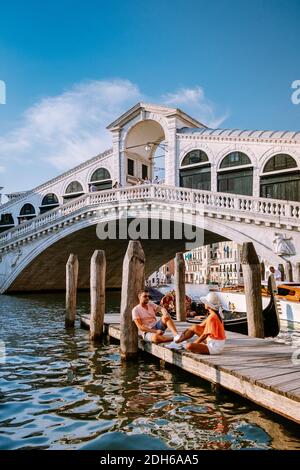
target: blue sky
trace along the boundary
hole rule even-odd
[[[110,138],[104,129],[108,123],[129,107],[141,100],[176,105],[208,125],[234,128],[300,130],[300,107],[291,103],[291,83],[300,78],[300,4],[299,0],[207,1],[198,0],[106,1],[87,0],[17,1],[0,3],[0,79],[5,81],[7,89],[7,103],[0,106],[0,186],[5,186],[6,192],[30,188],[110,146]]]

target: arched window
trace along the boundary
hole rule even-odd
[[[12,214],[8,213],[6,214],[2,214],[0,220],[0,233],[1,233],[14,227],[14,220]]]
[[[184,158],[181,165],[180,174],[180,187],[204,190],[211,190],[211,166],[207,154],[203,151],[199,149],[196,149],[189,152]]]
[[[58,206],[59,204],[59,202],[57,196],[53,193],[49,193],[43,197],[40,209],[40,213],[42,214]]]
[[[66,194],[70,194],[81,193],[83,192],[83,188],[81,184],[77,181],[73,181],[67,186],[66,190]]]
[[[109,172],[106,168],[99,168],[93,172],[89,185],[90,192],[91,191],[98,191],[110,189],[112,188],[112,183],[111,176]]]
[[[245,154],[241,152],[231,152],[225,157],[223,159],[220,166],[221,169],[238,166],[251,164],[249,157]]]
[[[293,157],[289,155],[285,154],[277,154],[268,160],[264,167],[263,173],[286,170],[297,167],[297,164]]]
[[[64,197],[64,202],[65,202],[71,199],[76,198],[80,196],[84,193],[82,185],[77,181],[73,181],[67,186]]]
[[[205,152],[199,149],[195,149],[195,150],[190,151],[184,158],[182,162],[181,166],[186,166],[191,165],[208,162],[208,157]]]
[[[33,205],[29,203],[25,203],[27,204],[24,204],[20,211],[20,216],[19,214],[18,219],[19,223],[29,220],[35,217],[36,216],[35,211],[35,209]]]
[[[287,154],[276,154],[268,160],[264,167],[262,176],[260,180],[260,193],[261,197],[285,200],[296,201],[300,202],[300,172],[297,166],[297,163],[294,158]]]
[[[252,195],[253,191],[253,169],[250,158],[242,152],[235,151],[230,153],[223,158],[218,174],[218,191],[227,193],[247,195]]]

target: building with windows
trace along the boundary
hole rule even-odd
[[[138,103],[108,126],[112,134],[112,148],[84,162],[80,165],[33,189],[7,195],[9,200],[0,206],[0,233],[7,230],[90,192],[110,189],[115,181],[124,187],[134,184],[140,179],[159,177],[167,185],[201,190],[214,193],[235,194],[300,202],[300,131],[278,131],[223,129],[210,129],[181,110],[152,104]]]
[[[288,259],[299,280],[300,211],[300,131],[278,131],[223,129],[211,129],[179,109],[139,102],[107,126],[112,135],[112,148],[57,176],[32,189],[8,195],[8,201],[0,206],[0,292],[65,288],[65,272],[60,260],[73,248],[81,259],[80,276],[80,288],[88,285],[91,250],[96,246],[105,247],[113,265],[107,272],[108,287],[120,286],[121,265],[126,243],[117,237],[104,243],[99,237],[95,228],[111,219],[115,224],[126,210],[131,218],[139,218],[140,210],[153,214],[153,220],[166,221],[172,216],[173,235],[169,237],[151,237],[145,240],[147,275],[163,264],[177,252],[188,250],[184,236],[175,237],[175,227],[191,228],[196,217],[196,226],[203,235],[197,246],[204,245],[189,262],[187,272],[188,282],[239,282],[240,270],[233,245],[216,256],[218,248],[211,244],[233,240],[238,243],[253,241],[257,252],[266,261],[277,265]],[[154,180],[157,176],[164,184],[135,186],[141,179]],[[116,183],[122,187],[117,190],[113,189]]]
[[[230,241],[215,243],[211,245],[202,246],[185,253],[186,271],[186,283],[203,284],[208,284],[209,283],[227,285],[232,285],[243,284],[243,278],[241,262],[241,248],[237,243]]]
[[[147,281],[147,285],[155,287],[156,286],[175,283],[174,282],[174,260],[172,259],[167,263],[161,266],[158,270],[154,272],[148,277]]]

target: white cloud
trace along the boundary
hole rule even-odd
[[[65,170],[97,154],[111,146],[111,137],[109,132],[105,129],[108,123],[130,106],[140,99],[142,95],[137,86],[126,80],[113,80],[111,81],[90,81],[76,85],[70,90],[58,96],[43,99],[24,113],[22,125],[7,135],[0,137],[0,160],[12,159],[22,162],[27,161],[44,160],[49,162],[59,170]]]
[[[227,119],[228,115],[227,113],[221,116],[217,116],[214,104],[209,101],[205,96],[203,88],[199,86],[192,88],[181,88],[173,93],[168,93],[162,96],[163,102],[167,105],[181,107],[195,118],[207,126],[213,128],[217,128]]]
[[[168,93],[159,97],[147,97],[143,95],[138,86],[127,80],[114,79],[116,80],[88,81],[76,84],[70,89],[57,96],[45,98],[28,108],[21,118],[21,123],[8,133],[0,136],[0,173],[6,171],[5,180],[2,184],[6,186],[6,190],[29,189],[38,181],[42,182],[46,179],[45,174],[55,168],[60,172],[72,167],[112,146],[111,135],[106,129],[107,125],[130,107],[140,101],[159,103],[179,107],[208,126],[217,127],[227,116],[216,117],[214,105],[207,100],[202,87],[188,88],[182,88],[172,93]],[[23,176],[21,167],[26,168],[26,176]],[[16,163],[20,167],[16,172]],[[30,166],[34,169],[30,175]]]

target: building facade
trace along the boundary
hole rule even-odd
[[[90,191],[100,191],[112,188],[114,182],[120,183],[123,187],[136,184],[139,179],[153,179],[159,172],[166,185],[224,193],[292,201],[300,201],[300,132],[226,129],[211,129],[180,110],[151,104],[138,103],[107,127],[112,132],[112,148],[32,190],[8,195],[9,201],[0,206],[0,232],[6,231],[41,214],[66,203]],[[155,164],[159,156],[160,169]]]
[[[203,284],[210,284],[208,283],[227,285],[232,285],[243,284],[243,278],[241,262],[241,247],[237,243],[230,241],[216,243],[197,248],[185,254],[186,270],[186,283]]]

